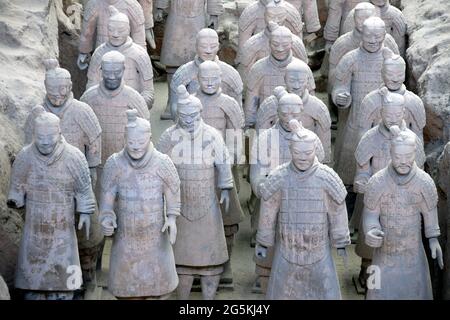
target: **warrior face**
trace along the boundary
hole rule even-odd
[[[298,104],[285,104],[278,107],[278,116],[280,124],[286,131],[290,131],[289,124],[291,120],[295,119],[300,121],[301,119],[302,110],[302,106]]]
[[[393,126],[398,126],[400,127],[404,118],[404,106],[402,105],[397,105],[391,104],[393,105],[383,106],[381,110],[381,114],[382,120],[385,126],[389,129]]]
[[[192,109],[186,109],[180,110],[179,108],[178,113],[178,122],[179,126],[190,133],[194,133],[199,126],[201,122],[201,112],[200,110]]]
[[[277,61],[284,61],[290,56],[292,48],[292,35],[289,29],[285,27],[281,26],[275,29],[271,34],[270,39],[271,54]]]
[[[371,53],[378,52],[382,47],[385,39],[386,31],[384,21],[377,17],[372,17],[364,21],[363,27],[362,42],[364,49]]]
[[[109,90],[114,90],[120,87],[124,73],[124,69],[125,69],[124,63],[116,62],[102,62],[102,72],[103,80],[105,87]]]
[[[402,144],[397,144],[393,143],[391,149],[392,165],[396,172],[401,175],[405,175],[409,174],[413,167],[415,159],[416,153],[416,149],[415,145],[407,144],[406,143]]]
[[[221,70],[217,63],[210,61],[206,61],[201,64],[199,68],[199,81],[202,92],[203,92],[209,95],[212,95],[219,91],[222,79],[221,78]]]
[[[197,54],[200,59],[204,61],[211,61],[215,60],[219,49],[219,42],[217,34],[214,30],[210,29],[202,29],[197,36],[196,48]]]
[[[364,9],[358,9],[358,5],[355,9],[354,19],[355,23],[355,27],[357,31],[362,32],[363,30],[363,25],[366,19],[375,16],[375,7],[367,3],[363,3],[364,7]]]
[[[316,154],[316,145],[314,141],[309,139],[304,140],[292,142],[290,145],[290,149],[292,157],[292,161],[296,168],[297,168],[301,171],[305,171],[309,169],[313,164],[315,160]]]
[[[382,74],[384,82],[387,88],[392,91],[395,91],[400,90],[405,80],[405,71],[406,66],[405,65],[397,64],[398,65],[390,64],[384,64]]]
[[[72,89],[72,82],[68,79],[47,79],[45,82],[47,97],[51,104],[55,107],[59,107],[65,103],[69,97],[71,93]]]
[[[149,132],[145,132],[141,129],[137,127],[138,128],[129,129],[127,130],[126,139],[126,148],[127,152],[132,159],[137,160],[141,159],[148,152],[151,141],[151,135]]]
[[[57,123],[46,121],[36,121],[34,141],[37,148],[42,155],[48,155],[52,153],[57,145],[61,138],[61,134],[59,124],[59,120]]]
[[[110,20],[108,24],[108,34],[109,42],[112,46],[117,47],[118,47],[122,45],[127,41],[128,37],[130,34],[130,27],[128,23],[115,21],[114,20]]]
[[[382,7],[388,4],[389,2],[389,0],[370,0],[370,2],[374,5],[378,7]]]
[[[293,93],[299,96],[303,96],[308,84],[308,76],[307,72],[294,71],[290,71],[289,68],[286,72],[285,79],[286,87],[289,93]]]

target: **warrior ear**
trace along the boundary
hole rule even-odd
[[[46,69],[46,71],[54,70],[55,69],[59,67],[59,63],[57,59],[51,58],[49,59],[45,59],[43,62]]]
[[[289,126],[292,132],[295,133],[299,132],[299,131],[303,130],[303,127],[301,122],[296,119],[293,119],[289,121]]]
[[[398,126],[394,125],[395,126],[390,127],[390,131],[395,138],[399,136],[401,132],[401,130]]]
[[[178,86],[177,90],[177,94],[179,99],[187,99],[189,97],[189,93],[184,85],[179,85],[181,86]]]
[[[128,121],[128,125],[129,124],[136,122],[138,114],[138,111],[135,109],[131,109],[126,111]]]
[[[120,11],[115,7],[111,5],[107,8],[109,9],[109,14],[111,18],[113,16],[120,13]]]
[[[37,105],[35,106],[31,109],[31,113],[32,113],[34,118],[36,118],[42,114],[46,112],[43,106],[41,105]]]
[[[274,89],[274,93],[275,97],[279,100],[286,94],[288,93],[286,89],[283,86],[279,86]]]
[[[271,21],[268,23],[268,27],[270,31],[270,32],[274,32],[279,26],[276,22]]]

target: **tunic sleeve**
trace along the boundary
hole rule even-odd
[[[267,177],[270,173],[271,169],[269,158],[270,156],[265,153],[272,151],[272,149],[268,144],[270,143],[269,139],[268,131],[266,130],[259,135],[255,137],[252,147],[250,157],[251,155],[250,170],[250,181],[252,189],[256,196],[259,198],[261,198],[260,185]],[[266,157],[266,161],[262,161],[261,157]],[[266,145],[270,147],[266,148],[261,148],[261,146],[266,146]]]
[[[326,24],[324,30],[324,38],[329,41],[333,42],[336,41],[339,36],[342,17],[342,0],[330,0],[328,10],[328,16]]]
[[[113,155],[106,161],[101,178],[100,185],[100,189],[99,218],[100,222],[107,218],[109,218],[116,221],[116,215],[114,211],[114,206],[116,197],[118,190],[117,178],[117,174],[120,170],[116,164],[116,157],[117,156]]]
[[[345,200],[339,203],[330,197],[328,197],[328,219],[330,234],[331,242],[334,248],[342,248],[346,246],[350,245],[350,234],[348,226],[348,217],[346,205]]]
[[[19,208],[25,206],[26,185],[27,181],[28,171],[28,167],[25,150],[24,148],[16,157],[15,161],[13,162],[10,181],[9,192],[8,197],[8,201],[14,201],[15,205]],[[34,147],[33,145],[29,147]]]
[[[210,15],[214,15],[219,16],[222,14],[224,10],[223,5],[223,1],[221,0],[207,0],[207,13]]]
[[[136,109],[138,112],[139,117],[141,117],[147,120],[150,120],[150,113],[148,109],[147,105],[143,97],[139,94],[136,94],[131,97],[130,102],[131,109]]]
[[[259,86],[260,78],[257,71],[254,67],[259,65],[255,64],[249,71],[249,76],[247,82],[247,91],[244,110],[245,116],[245,126],[250,127],[256,124],[257,111],[260,103],[259,92]]]
[[[436,187],[433,181],[429,175],[423,172],[424,182],[422,183],[421,192],[420,210],[422,214],[424,222],[425,234],[425,238],[439,237],[440,233],[437,208],[438,200],[438,196]]]
[[[180,180],[176,169],[174,165],[168,156],[164,154],[158,173],[164,182],[164,186],[163,191],[165,197],[166,211],[167,216],[171,215],[176,216],[180,215],[181,206],[180,185]]]
[[[231,167],[232,160],[231,159],[227,148],[219,132],[215,136],[215,148],[214,146],[215,163],[216,169],[218,173],[217,186],[220,189],[232,189],[234,185]]]
[[[342,93],[351,93],[351,88],[353,69],[353,62],[354,58],[351,51],[345,55],[338,64],[335,70],[335,74],[334,85],[332,92],[332,97],[333,101],[337,106],[343,108],[349,108],[352,102],[351,95],[348,104],[344,106],[339,106],[336,102],[337,96]]]
[[[95,41],[94,36],[96,32],[97,23],[98,15],[98,10],[96,7],[96,1],[88,1],[83,16],[83,20],[81,33],[80,37],[79,52],[82,53],[87,54],[93,51]]]
[[[139,2],[143,10],[145,22],[145,29],[149,29],[154,27],[153,12],[153,0],[139,0]]]
[[[142,9],[138,3],[136,3],[137,7],[133,8],[132,9],[134,14],[131,14],[130,19],[130,26],[131,28],[130,35],[134,42],[144,48],[146,48],[145,24],[145,20],[144,15]]]
[[[84,155],[80,153],[77,148],[77,154],[74,161],[73,165],[68,168],[72,173],[74,179],[76,206],[76,212],[90,214],[94,213],[96,205],[95,197],[93,192],[91,183],[89,167]]]
[[[258,229],[256,237],[256,241],[262,245],[267,247],[271,247],[275,245],[275,240],[277,220],[278,213],[281,205],[281,191],[279,191],[266,200],[261,198],[261,205],[259,221],[258,225]]]
[[[321,27],[318,11],[317,2],[316,0],[302,0],[303,2],[303,15],[307,33],[311,33],[319,31]]]

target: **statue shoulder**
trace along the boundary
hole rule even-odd
[[[88,21],[97,14],[99,9],[98,0],[88,0],[83,9],[83,19],[84,21]]]
[[[174,91],[180,85],[187,85],[190,81],[191,83],[192,78],[196,77],[198,71],[195,69],[197,69],[194,61],[191,61],[187,63],[178,68],[176,72],[174,73],[171,84],[171,87]]]
[[[277,118],[278,100],[275,96],[276,95],[272,95],[264,100],[257,112],[256,129],[267,129],[273,126]]]
[[[307,100],[309,100],[307,104],[305,104],[305,111],[308,113],[315,119],[324,127],[330,129],[331,127],[331,117],[328,108],[322,100],[321,100],[315,96],[310,95]]]
[[[258,84],[264,76],[264,71],[267,63],[268,57],[266,57],[256,62],[251,68],[247,77],[247,87],[251,90],[255,89]]]
[[[174,194],[180,187],[180,181],[177,170],[175,166],[169,156],[158,151],[159,150],[154,150],[156,156],[159,164],[157,174],[166,184],[171,190]]]
[[[388,172],[388,168],[386,167],[373,175],[369,180],[367,184],[366,189],[364,196],[364,202],[365,206],[372,210],[376,208],[379,203],[380,199],[390,183],[388,179],[389,174]]]
[[[172,126],[166,129],[162,134],[156,146],[157,150],[162,153],[166,154],[172,149],[173,143],[172,138],[173,134],[176,129],[176,125],[172,125]]]
[[[359,142],[355,152],[355,157],[358,164],[361,165],[368,163],[373,156],[374,152],[377,148],[379,144],[379,142],[377,138],[378,134],[378,125],[369,130],[364,134]]]
[[[417,173],[417,180],[420,187],[419,189],[422,196],[425,202],[427,209],[430,210],[436,208],[438,201],[438,196],[437,189],[435,183],[429,174],[420,168]]]
[[[407,90],[405,94],[406,101],[405,106],[408,111],[417,124],[419,128],[424,128],[426,124],[426,113],[425,108],[423,102],[420,97],[415,94],[412,92]]]
[[[131,19],[135,24],[140,25],[145,23],[145,20],[143,10],[141,5],[135,0],[124,0],[127,4],[127,10],[129,15]]]
[[[340,204],[344,202],[347,195],[346,189],[341,179],[337,173],[331,168],[323,164],[319,164],[319,168],[317,170],[317,176],[324,184],[325,189],[329,195],[335,202]]]
[[[247,6],[243,11],[240,17],[238,22],[239,26],[239,30],[244,31],[248,29],[254,24],[257,17],[258,6],[258,2],[254,2]]]
[[[278,167],[273,170],[262,184],[260,189],[263,199],[267,201],[276,193],[281,189],[286,179],[289,175],[290,168],[289,167],[292,162],[288,162]]]
[[[101,134],[102,130],[100,124],[96,115],[92,109],[87,103],[74,99],[73,101],[74,105],[72,109],[75,114],[75,120],[80,126],[89,138],[90,143],[94,141]]]
[[[237,92],[241,93],[243,90],[243,84],[242,80],[238,71],[230,65],[225,62],[221,61],[219,61],[219,65],[222,71],[222,73],[223,81],[229,85]]]

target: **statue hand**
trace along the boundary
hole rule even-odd
[[[344,266],[347,270],[348,266],[348,256],[345,248],[338,248],[337,251],[338,256],[342,257],[343,259]]]
[[[103,235],[108,237],[113,235],[115,227],[116,228],[117,228],[117,224],[114,218],[108,217],[104,219],[103,219],[101,223],[102,231]]]
[[[337,95],[336,102],[338,106],[347,106],[350,102],[351,97],[350,93],[346,92],[342,93],[340,93]]]
[[[354,182],[354,189],[357,193],[364,194],[367,184],[368,181],[363,179],[361,179]]]
[[[157,8],[159,9],[156,9],[155,21],[160,22],[164,21],[163,20],[164,15],[164,11],[165,10]]]
[[[330,53],[332,45],[334,44],[334,42],[327,40],[325,46],[325,51],[326,53]]]
[[[89,240],[90,224],[90,214],[80,213],[79,223],[78,226],[78,230],[82,230],[84,224],[85,228],[86,234],[86,239]]]
[[[84,70],[87,69],[88,65],[88,54],[82,53],[80,53],[77,60],[77,64],[80,70]]]
[[[431,253],[433,259],[437,259],[440,269],[444,269],[443,255],[441,247],[437,238],[430,238],[429,241],[429,245]]]
[[[257,257],[262,258],[266,258],[267,256],[267,247],[262,246],[261,244],[257,243],[255,249],[255,253]]]
[[[223,189],[221,193],[220,202],[221,206],[223,203],[225,206],[225,212],[228,213],[229,207],[229,201],[230,203],[229,194],[229,190],[225,189]]]
[[[219,19],[217,15],[211,15],[209,16],[209,20],[208,27],[209,27],[215,30],[217,30],[217,29],[219,25]]]
[[[146,29],[145,34],[146,32],[146,39],[151,49],[156,49],[156,45],[154,35],[153,28],[148,28],[150,29]]]
[[[168,230],[170,243],[173,245],[175,244],[177,234],[176,217],[172,215],[170,215],[166,220],[163,227],[161,231],[163,233],[167,230]]]
[[[373,248],[378,248],[382,246],[384,234],[381,230],[377,229],[371,229],[366,235],[365,241],[367,245]]]

